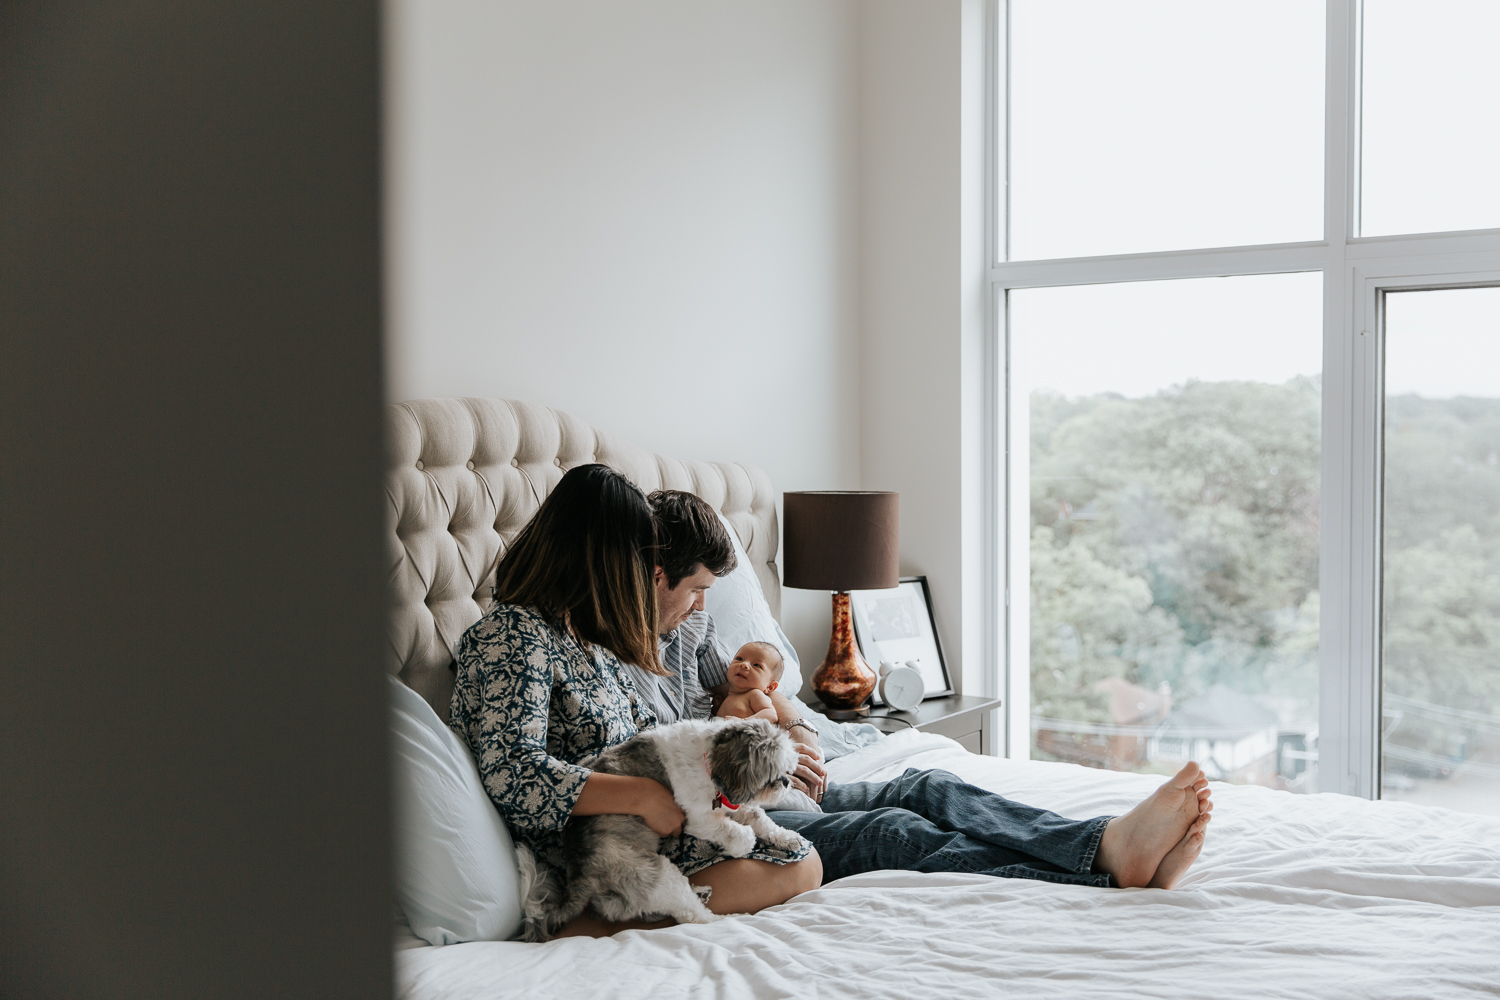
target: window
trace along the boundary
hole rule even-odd
[[[1500,370],[1499,234],[1487,123],[1500,113],[1500,76],[1488,55],[1500,42],[1500,18],[1484,0],[1196,3],[1185,0],[992,0],[990,248],[997,505],[992,634],[1002,662],[1007,753],[1145,771],[1166,771],[1192,756],[1218,777],[1298,790],[1378,794],[1500,812],[1500,656],[1500,547],[1500,382],[1450,387]],[[1428,575],[1458,594],[1439,622]]]
[[[1488,0],[1365,0],[1362,29],[1361,156],[1359,235],[1369,236],[1406,233],[1453,231],[1500,226],[1500,187],[1493,182],[1500,145],[1491,126],[1500,107],[1500,59],[1495,59],[1495,45],[1500,36],[1500,5]]]
[[[1323,18],[1316,3],[1204,3],[1199,0],[1014,0],[1010,6],[1010,258],[1020,260],[1315,240],[1322,234],[1323,76]]]
[[[1195,758],[1213,778],[1307,788],[1316,777],[1303,758],[1283,757],[1283,746],[1304,750],[1318,729],[1319,522],[1322,278],[1317,272],[1016,289],[1010,293],[1013,501],[1027,507],[1028,546],[1012,555],[1017,578],[1028,580],[1032,756],[1133,770],[1173,770]]]
[[[1500,815],[1500,287],[1388,293],[1385,304],[1382,650],[1383,676],[1382,793],[1384,797]]]

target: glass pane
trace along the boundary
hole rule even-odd
[[[1303,0],[1204,3],[1199,0],[1011,0],[1009,48],[1010,110],[1010,259],[1017,260],[1318,240],[1323,238],[1324,5]]]
[[[1170,773],[1192,758],[1213,778],[1307,791],[1316,788],[1322,275],[1301,273],[1012,291],[1009,300],[1012,371],[1012,511],[1029,510],[1029,519],[1012,526],[1012,664],[1029,664],[1032,756],[1124,770]],[[1015,587],[1029,579],[1030,587],[1017,606]]]
[[[1500,227],[1500,184],[1495,183],[1500,146],[1495,127],[1500,108],[1500,3],[1488,0],[1365,0],[1363,25],[1361,211],[1361,236]]]
[[[1386,295],[1385,431],[1382,797],[1500,816],[1500,287],[1400,293]]]

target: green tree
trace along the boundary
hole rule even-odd
[[[1149,585],[1098,559],[1086,544],[1056,545],[1052,528],[1041,526],[1034,529],[1031,542],[1032,616],[1031,648],[1033,714],[1053,718],[1108,722],[1107,698],[1093,689],[1097,681],[1114,676],[1134,676],[1141,651],[1179,644],[1182,633],[1170,616],[1153,606]]]
[[[1316,674],[1306,637],[1316,635],[1320,392],[1317,379],[1300,377],[1280,386],[1245,382],[1189,383],[1140,400],[1104,395],[1071,400],[1043,393],[1032,397],[1033,699],[1058,711],[1099,713],[1102,703],[1087,694],[1099,677],[1114,675],[1151,687],[1166,680],[1181,699],[1217,683],[1291,703],[1284,715],[1315,717]],[[1120,612],[1129,594],[1137,621],[1127,626]],[[1066,600],[1051,593],[1060,583],[1075,589]],[[1063,656],[1075,634],[1080,654]]]
[[[1392,743],[1442,757],[1467,757],[1488,746],[1491,757],[1500,757],[1496,727],[1402,701],[1408,699],[1482,715],[1500,716],[1500,400],[1467,398],[1436,400],[1401,395],[1387,402],[1385,446],[1383,636],[1383,672]],[[1421,771],[1397,760],[1397,768]]]

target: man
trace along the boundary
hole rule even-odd
[[[705,719],[712,715],[712,696],[727,687],[729,659],[719,643],[713,620],[704,610],[704,596],[715,581],[737,567],[732,543],[716,512],[697,496],[679,491],[659,491],[650,495],[657,535],[655,583],[658,606],[659,648],[661,663],[673,676],[663,677],[629,666],[638,691],[653,707],[662,725],[686,718]],[[770,693],[780,724],[800,747],[801,761],[793,779],[797,787],[817,802],[822,796],[826,776],[816,728],[802,719],[795,702],[778,690]]]
[[[968,785],[947,772],[908,770],[902,777],[885,783],[827,784],[815,729],[801,718],[795,702],[778,692],[771,693],[780,724],[798,743],[801,758],[795,777],[800,788],[822,804],[822,812],[777,811],[772,818],[810,840],[822,856],[825,881],[876,869],[980,873],[1100,886],[1172,888],[1199,854],[1212,807],[1206,779],[1192,762],[1124,816],[1074,821]],[[657,537],[656,579],[662,663],[672,675],[664,678],[633,670],[638,691],[655,706],[660,723],[710,716],[711,691],[727,682],[727,658],[719,645],[713,622],[703,609],[706,590],[736,566],[732,544],[720,519],[702,499],[681,491],[658,491],[650,496]]]

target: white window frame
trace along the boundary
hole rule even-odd
[[[1011,289],[1316,270],[1324,274],[1324,343],[1320,573],[1320,789],[1376,799],[1380,788],[1380,522],[1383,318],[1385,292],[1500,284],[1500,229],[1357,238],[1360,0],[1326,0],[1325,173],[1325,238],[1321,241],[1035,261],[1007,261],[1005,214],[1008,203],[1008,0],[986,0],[987,47],[986,256],[988,261],[987,342],[987,523],[992,526],[985,575],[991,594],[984,632],[1005,701],[1003,743],[1007,757],[1029,757],[1029,581],[1024,570],[1029,538],[1029,511],[1010,509],[1013,477],[1025,477],[1025,444],[1009,408],[1010,334],[1005,303]]]

